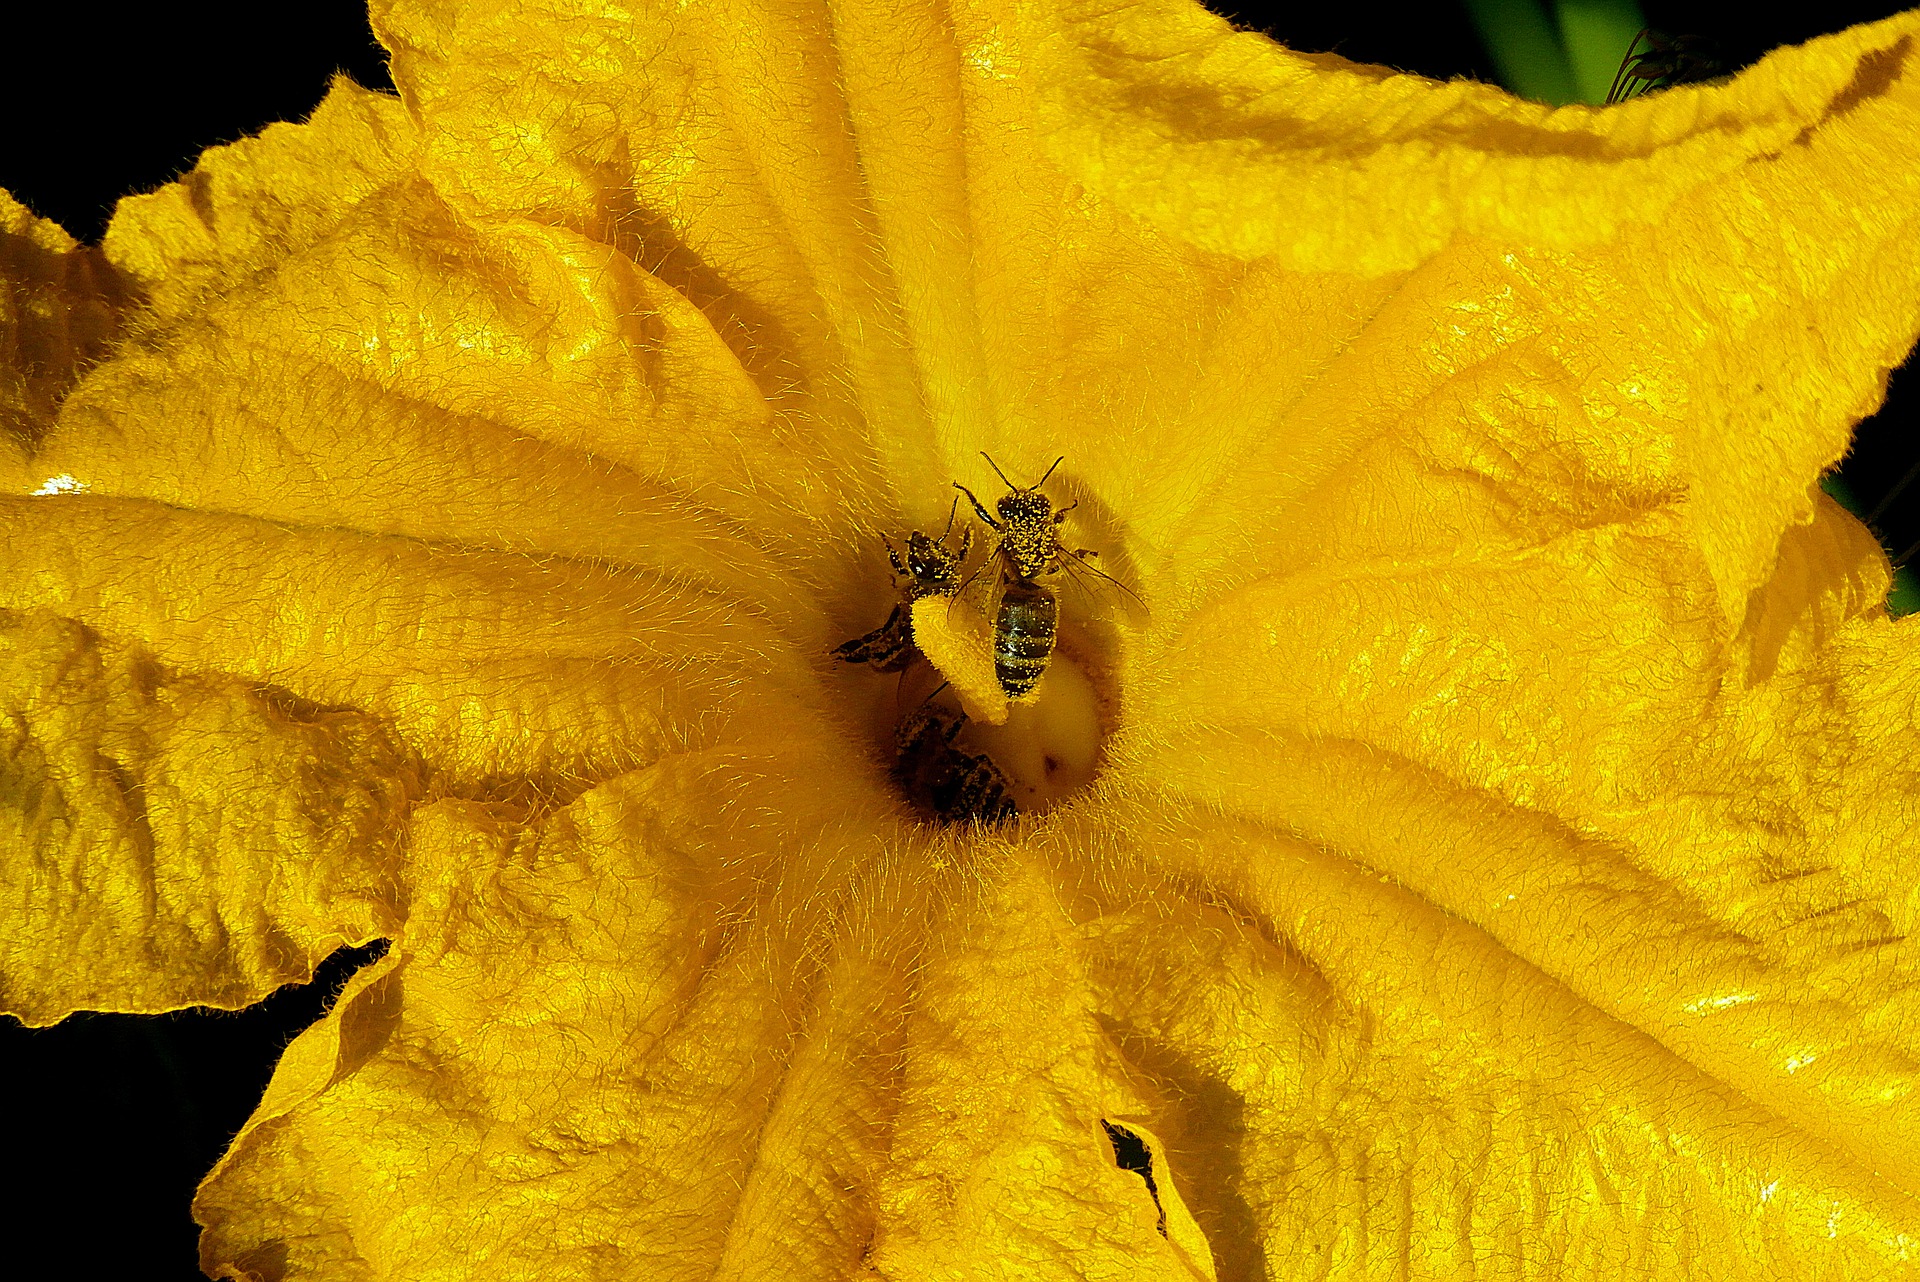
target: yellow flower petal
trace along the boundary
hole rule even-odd
[[[1178,0],[1145,0],[1118,14],[1091,4],[1066,5],[1061,19],[1033,10],[1033,30],[1058,22],[1067,38],[1030,42],[1040,62],[1030,69],[1054,154],[1075,174],[1124,200],[1165,234],[1235,256],[1273,258],[1295,269],[1394,273],[1417,268],[1457,239],[1492,238],[1549,251],[1585,250],[1671,217],[1677,202],[1732,179],[1737,187],[1778,167],[1794,169],[1793,152],[1859,133],[1889,144],[1888,117],[1873,125],[1853,117],[1882,111],[1911,92],[1914,19],[1905,15],[1776,52],[1728,83],[1649,95],[1616,107],[1549,107],[1464,78],[1443,85],[1326,55],[1296,53]],[[1745,226],[1848,215],[1842,201],[1827,209],[1771,208]],[[1854,181],[1907,183],[1907,176],[1857,174]]]
[[[16,492],[24,486],[32,451],[51,426],[59,403],[83,369],[101,357],[118,333],[129,294],[124,281],[104,262],[98,250],[80,246],[56,224],[35,217],[23,206],[0,191],[0,492]]]
[[[246,1001],[343,939],[393,942],[300,1042],[198,1201],[208,1270],[269,1276],[1286,1277],[1899,1276],[1920,1237],[1920,1011],[1914,1007],[1914,629],[1884,618],[1885,557],[1814,488],[1920,317],[1912,16],[1783,53],[1735,81],[1590,113],[1291,55],[1188,7],[870,6],[777,0],[588,13],[507,3],[377,5],[402,103],[340,85],[311,122],[208,154],[193,176],[122,208],[103,252],[153,307],[139,342],[46,389],[0,514],[6,710],[3,997],[39,1023],[72,1008]],[[1047,490],[1105,574],[1062,576],[1057,682],[955,751],[990,753],[1029,812],[1014,826],[922,824],[889,778],[895,726],[920,687],[828,659],[897,602],[879,537],[944,521],[953,483],[1002,494],[980,451],[1024,485],[1065,455]]]
[[[1169,913],[1143,903],[1110,946],[1106,1010],[1115,1038],[1173,1101],[1156,1118],[1176,1152],[1187,1151],[1188,1188],[1223,1275],[1320,1269],[1335,1277],[1366,1277],[1390,1266],[1420,1277],[1449,1277],[1499,1257],[1519,1274],[1577,1278],[1795,1275],[1827,1270],[1837,1277],[1904,1277],[1917,1204],[1907,1188],[1802,1130],[1660,1040],[1590,1002],[1505,941],[1506,930],[1480,927],[1361,860],[1372,848],[1328,849],[1324,827],[1290,838],[1253,824],[1233,828],[1164,803],[1126,815],[1134,840],[1177,884],[1202,871],[1223,896],[1221,906]],[[1632,939],[1640,922],[1615,925],[1635,905],[1594,895],[1603,910],[1577,925],[1571,945]],[[1200,1212],[1197,1189],[1234,1189]],[[1360,797],[1389,815],[1392,795]],[[1688,940],[1666,941],[1683,966]],[[1236,871],[1223,876],[1221,852],[1236,855]],[[1410,848],[1434,832],[1407,831]],[[1523,866],[1505,884],[1524,886]]]
[[[257,137],[208,151],[184,181],[123,201],[117,208],[100,250],[142,293],[141,301],[164,324],[191,315],[212,296],[227,293],[325,236],[362,201],[410,172],[416,134],[401,104],[337,77],[329,95],[305,125],[274,125]]]
[[[5,804],[0,810],[0,896],[6,912],[0,1003],[30,1025],[50,1024],[75,1009],[153,1011],[196,1005],[243,1008],[282,984],[304,980],[332,949],[393,933],[399,859],[394,825],[404,814],[418,770],[371,717],[317,707],[238,679],[182,673],[145,651],[40,611],[0,610],[0,702],[10,713],[3,732]]]
[[[373,1276],[585,1276],[608,1265],[667,1274],[713,1266],[729,1253],[823,1275],[853,1267],[860,1214],[843,1190],[880,1158],[884,1099],[855,1089],[887,1052],[841,1053],[873,1030],[898,1029],[903,923],[887,922],[874,957],[863,958],[857,921],[838,960],[809,956],[804,946],[840,908],[838,886],[874,839],[840,809],[804,808],[810,754],[778,751],[688,753],[604,785],[524,830],[491,806],[446,800],[416,810],[408,829],[415,890],[402,942],[292,1048],[261,1111],[200,1193],[204,1262],[296,1276],[348,1268]],[[752,832],[774,842],[758,866],[715,866],[709,851],[750,849]],[[807,1011],[820,1025],[813,1051],[789,1043],[794,1018]],[[761,898],[771,913],[743,922],[727,906]],[[793,799],[769,832],[763,796]],[[811,870],[778,856],[811,849]]]

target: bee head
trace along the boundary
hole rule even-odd
[[[982,456],[1010,491],[996,501],[996,509],[1003,522],[1012,529],[1050,523],[1053,517],[1052,502],[1039,490],[1064,458],[1057,458],[1037,482],[1030,486],[1016,486],[984,450]]]
[[[913,531],[908,537],[907,562],[909,572],[918,583],[931,587],[945,588],[955,577],[959,558],[941,542],[919,531]]]
[[[1052,520],[1052,502],[1036,489],[1016,489],[998,499],[996,508],[1002,520],[1010,525],[1045,524]]]

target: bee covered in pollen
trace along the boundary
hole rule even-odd
[[[882,537],[901,592],[886,620],[878,627],[833,649],[833,657],[847,663],[866,664],[881,672],[902,672],[919,656],[912,637],[911,608],[914,602],[929,596],[953,597],[962,586],[961,569],[971,549],[973,527],[964,529],[956,550],[947,545],[957,507],[957,497],[946,528],[937,540],[915,529],[908,534],[904,558],[889,539]]]
[[[999,598],[992,623],[995,676],[1008,699],[1019,699],[1035,689],[1046,671],[1057,637],[1058,601],[1051,587],[1040,581],[1044,576],[1078,565],[1098,554],[1088,549],[1068,549],[1059,536],[1058,527],[1076,504],[1055,510],[1050,499],[1039,490],[1063,459],[1056,459],[1039,481],[1028,487],[1015,486],[985,452],[981,455],[1009,489],[994,505],[999,519],[989,513],[974,494],[956,481],[953,486],[968,498],[981,520],[1000,535],[991,558],[1000,566]],[[1109,575],[1095,570],[1103,578],[1127,590]]]
[[[929,701],[907,715],[896,729],[897,755],[892,775],[909,800],[944,823],[975,821],[993,825],[1016,818],[1018,811],[1008,779],[988,756],[964,751],[953,744],[967,718],[937,707]]]

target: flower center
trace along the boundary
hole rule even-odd
[[[880,626],[835,646],[834,658],[876,673],[899,673],[888,732],[893,759],[889,774],[919,813],[941,823],[1001,823],[1023,813],[1043,813],[1091,781],[1099,765],[1105,708],[1089,667],[1086,634],[1063,631],[1058,584],[1097,553],[1064,544],[1057,527],[1076,503],[1058,511],[1036,487],[1010,487],[992,517],[974,495],[955,482],[995,538],[986,563],[964,573],[976,529],[964,526],[953,543],[953,512],[938,539],[916,530],[900,546],[883,539],[896,584],[891,612]],[[992,581],[965,592],[991,569]],[[1091,575],[1119,583],[1094,568]]]
[[[1100,695],[1080,662],[1069,652],[1055,648],[1049,634],[1046,660],[1032,689],[1014,699],[1007,696],[1003,657],[1010,644],[1004,623],[1008,611],[1001,609],[1002,626],[995,628],[968,601],[928,596],[912,606],[912,630],[916,646],[942,681],[928,703],[944,708],[959,723],[951,741],[956,752],[983,757],[988,764],[974,769],[997,772],[1002,791],[1021,813],[1043,812],[1091,781],[1096,769],[1102,737]],[[941,815],[950,819],[982,816]]]
[[[1092,781],[1097,766],[1102,738],[1099,700],[1096,688],[1080,664],[1071,655],[1055,653],[1032,701],[1011,704],[1004,724],[970,723],[975,743],[993,759],[1014,784],[1016,803],[1026,812],[1043,812]]]

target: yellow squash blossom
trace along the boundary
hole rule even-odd
[[[1920,323],[1920,15],[1780,51],[1735,80],[1590,111],[1291,53],[1181,1],[375,0],[399,99],[338,84],[311,121],[211,152],[179,183],[124,203],[97,251],[9,204],[0,209],[0,1006],[37,1025],[76,1011],[248,1005],[345,942],[392,941],[284,1056],[266,1096],[196,1200],[209,1272],[251,1279],[1876,1279],[1920,1276],[1920,624],[1885,617],[1886,558],[1817,488]],[[934,678],[878,676],[827,657],[897,602],[881,540],[943,524],[958,480],[990,502],[1005,491],[980,454],[1074,508],[1061,534],[1131,591],[1061,575],[1061,649],[1038,704],[977,710],[963,744],[1000,762],[1028,813],[1003,826],[928,821],[889,778],[899,714]],[[991,565],[926,641],[964,685]]]

